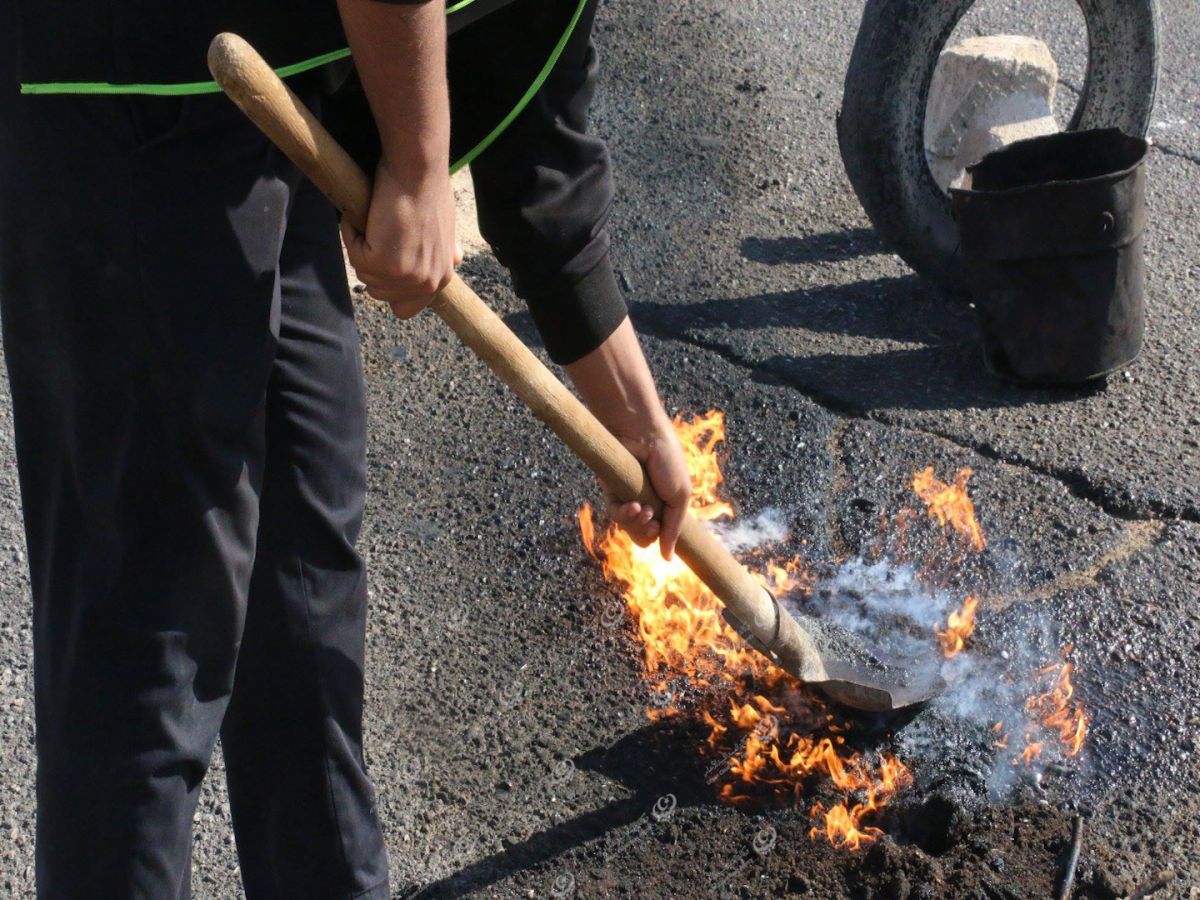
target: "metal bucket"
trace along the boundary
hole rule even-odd
[[[1021,141],[991,154],[969,170],[963,187],[950,191],[962,253],[969,266],[988,368],[999,376],[1026,384],[1069,384],[1097,378],[1131,363],[1141,350],[1144,330],[1144,213],[1146,141],[1112,129],[1062,133]]]

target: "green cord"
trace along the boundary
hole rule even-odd
[[[181,96],[220,92],[221,88],[215,81],[205,81],[170,84],[116,84],[104,82],[57,82],[20,84],[21,94],[130,94],[164,96]],[[344,48],[273,70],[283,79],[350,56],[350,48]],[[447,8],[445,15],[449,16],[473,4],[476,0],[459,0]]]
[[[450,171],[452,175],[469,164],[490,147],[525,108],[545,83],[562,54],[587,4],[587,0],[579,0],[579,4],[565,30],[542,69],[516,105],[486,137],[451,166]]]
[[[161,96],[181,96],[219,93],[222,88],[214,81],[167,84],[158,83],[138,84],[116,84],[104,82],[65,82],[20,84],[21,93],[35,95],[64,94],[93,94],[97,95],[126,94]],[[302,73],[350,56],[350,48],[343,48],[273,70],[282,78]]]
[[[24,83],[20,85],[20,93],[29,95],[82,94],[101,95],[128,94],[158,96],[183,96],[218,93],[222,88],[214,81],[168,84],[156,83],[134,84],[116,84],[104,82],[70,82]],[[549,77],[571,37],[586,6],[587,0],[579,0],[577,8],[546,63],[516,105],[486,137],[450,167],[451,175],[468,165],[491,146],[528,105]],[[302,73],[350,56],[350,48],[343,48],[273,70],[282,78]],[[446,13],[450,15],[471,5],[476,0],[459,0],[447,8]]]

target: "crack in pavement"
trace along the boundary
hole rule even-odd
[[[1166,144],[1158,143],[1152,143],[1151,149],[1156,150],[1165,155],[1181,159],[1192,163],[1196,165],[1200,165],[1200,155],[1193,154],[1178,149]]]
[[[983,594],[979,598],[982,607],[999,612],[1020,601],[1044,602],[1064,593],[1100,586],[1100,576],[1113,567],[1126,562],[1159,544],[1166,529],[1166,522],[1150,519],[1130,522],[1126,527],[1121,541],[1114,547],[1102,554],[1094,563],[1082,570],[1065,572],[1034,588],[1017,593],[1008,593],[993,595]]]
[[[1200,509],[1174,506],[1153,500],[1141,504],[1112,497],[1113,488],[1091,482],[1082,472],[1039,462],[1014,451],[1004,452],[985,441],[965,440],[957,435],[899,420],[880,412],[867,409],[799,383],[771,366],[753,362],[725,345],[698,337],[661,328],[644,317],[636,323],[638,328],[661,340],[678,342],[714,353],[729,363],[761,376],[768,376],[772,382],[793,390],[823,408],[840,416],[878,423],[940,439],[957,447],[974,452],[987,459],[1008,464],[1057,481],[1074,497],[1091,503],[1112,518],[1140,522],[1174,519],[1200,524]]]
[[[1094,505],[1111,518],[1132,522],[1153,522],[1161,519],[1178,520],[1200,525],[1200,511],[1192,508],[1178,508],[1153,500],[1141,504],[1112,497],[1112,487],[1093,483],[1082,472],[1041,463],[1015,452],[1006,453],[985,442],[964,441],[954,435],[905,423],[884,416],[874,417],[867,414],[865,417],[896,427],[915,431],[939,438],[961,448],[971,450],[988,459],[1021,468],[1059,482],[1071,495]]]

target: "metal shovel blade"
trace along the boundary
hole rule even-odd
[[[946,686],[944,680],[935,673],[920,677],[909,669],[879,660],[852,634],[838,629],[837,641],[845,648],[853,647],[853,656],[861,660],[872,660],[873,666],[852,661],[821,641],[836,627],[823,623],[821,628],[804,628],[791,616],[794,637],[803,636],[805,651],[798,655],[781,656],[763,643],[726,608],[722,614],[732,628],[755,649],[803,683],[819,689],[835,702],[854,709],[877,713],[893,712],[928,701],[939,694]],[[772,595],[778,618],[788,615]]]
[[[833,700],[846,706],[864,711],[884,713],[891,712],[928,701],[943,691],[946,685],[939,674],[912,684],[901,684],[895,681],[885,681],[865,667],[855,665],[842,660],[822,659],[829,680],[812,683]]]

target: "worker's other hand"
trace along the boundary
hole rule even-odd
[[[393,166],[385,158],[377,167],[365,235],[343,221],[342,232],[350,262],[371,296],[389,304],[396,316],[402,319],[410,318],[428,306],[436,293],[448,284],[463,255],[455,239],[455,204],[448,173],[444,166]]]
[[[610,517],[625,529],[639,546],[648,546],[658,539],[664,560],[672,558],[690,502],[692,487],[687,463],[677,435],[665,413],[660,413],[640,434],[613,433],[645,467],[655,492],[663,502],[660,516],[656,516],[653,507],[636,501],[622,503],[610,496],[608,510]]]
[[[653,378],[632,325],[627,317],[596,349],[565,367],[586,405],[601,422],[646,468],[652,488],[662,502],[661,515],[639,502],[614,502],[610,497],[609,512],[612,519],[625,528],[640,546],[649,546],[657,538],[664,559],[671,559],[684,523],[691,494],[691,480],[685,457],[677,435],[658,395]]]

